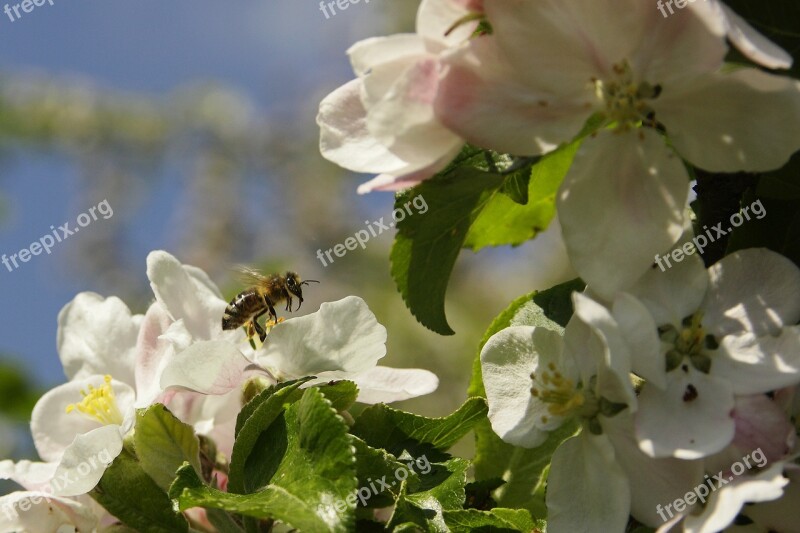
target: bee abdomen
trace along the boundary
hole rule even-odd
[[[228,304],[222,318],[222,330],[228,330],[235,329],[243,325],[264,308],[264,300],[256,291],[251,289],[240,293]]]

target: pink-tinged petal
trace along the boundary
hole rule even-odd
[[[628,481],[611,444],[605,435],[598,436],[592,435],[586,430],[579,435],[571,438],[562,443],[553,455],[547,485],[546,501],[548,512],[548,530],[558,532],[591,533],[599,531],[624,531],[628,520],[631,498]]]
[[[655,265],[628,291],[642,302],[649,311],[657,326],[671,325],[677,328],[681,327],[683,319],[695,313],[701,306],[709,284],[709,276],[701,258],[696,255],[689,256],[677,263],[669,257],[669,250],[658,255],[662,266]]]
[[[657,120],[665,125],[668,136],[679,153],[686,159],[695,165],[713,172],[766,171],[782,167],[800,146],[800,82],[791,78],[772,75],[753,69],[742,69],[729,73],[717,73],[700,76],[671,87],[665,85],[662,96],[652,102]]]
[[[323,303],[318,311],[304,316],[290,319],[275,326],[268,336],[263,347],[256,355],[256,361],[278,378],[297,378],[314,375],[320,372],[337,370],[356,373],[373,368],[386,352],[386,329],[380,324],[365,302],[361,298],[350,296],[338,301]]]
[[[732,413],[734,402],[732,387],[728,381],[701,373],[686,365],[668,374],[668,387],[662,390],[650,384],[644,386],[639,397],[639,410],[636,416],[636,432],[640,448],[646,454],[655,458],[672,457],[689,460],[701,458],[718,452],[730,443],[734,437],[735,425]]]
[[[398,34],[385,37],[375,37],[359,41],[349,48],[347,52],[350,59],[352,67],[356,75],[360,77],[366,75],[374,68],[382,64],[404,59],[412,59],[427,53],[423,39],[414,34]]]
[[[711,4],[717,9],[721,10],[721,15],[725,18],[727,35],[735,47],[751,60],[758,64],[771,69],[790,69],[794,61],[790,54],[756,30],[744,19],[722,2],[715,0],[711,0]]]
[[[494,432],[504,441],[519,447],[533,448],[543,443],[549,432],[563,424],[564,418],[550,413],[547,404],[538,400],[531,393],[533,383],[530,373],[548,371],[549,365],[554,365],[568,379],[572,379],[577,386],[578,372],[563,355],[563,342],[559,333],[542,328],[535,328],[528,326],[517,326],[504,329],[491,337],[484,346],[480,355],[482,375],[489,407],[488,417]]]
[[[132,384],[134,379],[134,369],[135,345],[141,317],[135,317],[121,300],[115,297],[105,298],[97,294],[85,292],[79,294],[59,312],[58,321],[57,347],[65,373],[69,379],[81,379],[94,374],[110,374],[121,381]]]
[[[78,435],[65,451],[55,473],[52,483],[53,493],[60,496],[76,496],[85,494],[94,489],[108,467],[121,452],[123,444],[122,434],[119,426],[107,425],[96,429],[86,434]]]
[[[43,462],[33,462],[25,460],[15,463],[9,460],[0,462],[0,479],[11,480],[23,487],[26,490],[36,491],[43,490],[48,486],[56,471],[57,463],[53,462],[41,463]]]
[[[11,533],[21,531],[28,533],[50,533],[96,531],[98,524],[98,519],[92,508],[71,499],[54,496],[47,492],[16,492],[0,497],[0,507],[3,511],[0,515],[0,533]]]
[[[689,179],[681,160],[672,153],[657,134],[646,130],[619,133],[605,132],[584,141],[560,189],[557,206],[564,237],[573,266],[593,290],[604,298],[611,298],[618,291],[630,286],[652,266],[655,255],[669,248],[683,233],[684,211],[689,189]]]
[[[451,153],[463,145],[463,141],[456,135],[441,125],[435,116],[433,104],[438,90],[439,80],[439,61],[432,57],[420,59],[403,72],[392,88],[370,107],[367,112],[367,128],[382,143],[405,161],[414,161],[421,158],[430,161],[439,160],[443,154]]]
[[[776,500],[784,494],[784,488],[790,481],[782,475],[782,464],[775,464],[764,471],[753,476],[737,477],[732,477],[727,484],[712,492],[707,504],[700,515],[688,515],[684,522],[684,533],[714,533],[723,530],[731,525],[746,503],[763,502]]]
[[[220,298],[218,290],[213,290],[213,286],[207,276],[197,277],[197,269],[193,267],[186,268],[173,256],[163,251],[154,251],[149,254],[147,260],[147,274],[157,301],[165,307],[172,319],[183,320],[187,329],[195,338],[206,340],[219,337],[222,333],[221,318],[227,306],[226,302]]]
[[[409,174],[424,168],[431,164],[432,160],[413,163],[405,161],[378,140],[367,128],[366,122],[367,112],[361,100],[362,80],[356,79],[342,86],[329,95],[321,102],[317,122],[320,127],[320,149],[323,157],[343,167],[356,172],[371,173],[386,173],[394,175]]]
[[[160,303],[156,302],[151,305],[146,314],[140,330],[136,348],[136,359],[135,372],[137,407],[146,407],[160,394],[160,388],[158,378],[161,369],[166,362],[165,356],[172,346],[167,340],[160,338],[174,322],[165,309]]]
[[[223,341],[201,341],[193,344],[186,349],[174,355],[162,371],[160,385],[162,389],[175,388],[198,392],[204,394],[221,395],[236,389],[244,382],[246,372],[254,365],[233,344]]]
[[[759,337],[749,332],[738,335],[728,335],[721,340],[719,347],[712,356],[711,372],[716,376],[724,378],[731,383],[736,394],[758,394],[797,384],[800,380],[800,326],[785,327],[778,337]]]
[[[778,335],[783,326],[796,324],[800,319],[800,269],[786,257],[764,248],[740,250],[726,257],[708,269],[711,281],[703,306],[704,311],[703,324],[713,334],[719,336],[749,331],[759,335]]]
[[[744,462],[749,469],[757,469],[786,459],[788,454],[792,452],[797,440],[795,429],[788,417],[774,401],[764,394],[737,396],[733,415],[736,427],[736,432],[732,443],[721,452],[711,457],[706,458],[705,465],[706,470],[712,472],[720,471],[727,475],[731,474],[731,469],[736,462]]]
[[[640,450],[634,434],[633,418],[624,412],[610,418],[603,418],[602,428],[614,447],[617,458],[629,481],[631,493],[631,515],[640,522],[650,527],[657,527],[663,524],[663,518],[658,513],[658,509],[663,510],[663,504],[682,498],[690,488],[696,486],[703,481],[704,468],[701,460],[689,461],[672,458],[655,459],[645,454]]]
[[[357,401],[366,404],[391,403],[430,394],[438,388],[439,380],[437,376],[429,371],[421,369],[392,368],[377,366],[366,371],[350,375],[340,372],[323,372],[318,374],[318,378],[315,382],[327,382],[337,379],[345,379],[355,382],[359,390]]]
[[[585,122],[594,111],[594,93],[582,85],[571,92],[568,86],[560,92],[552,92],[531,86],[520,79],[520,72],[508,62],[494,40],[485,38],[471,40],[468,47],[460,48],[442,58],[445,69],[435,101],[436,115],[445,126],[474,145],[516,155],[539,155],[553,150],[559,145],[572,139],[580,132]]]
[[[102,387],[105,383],[103,376],[91,376],[85,379],[74,381],[61,385],[45,393],[34,406],[31,418],[31,431],[35,446],[40,457],[46,461],[59,461],[65,450],[72,442],[76,436],[88,433],[103,426],[100,421],[92,419],[76,410],[67,413],[67,406],[80,403],[83,398],[82,391],[87,391],[90,385],[96,388]],[[126,384],[113,380],[111,384],[119,410],[124,417],[123,424],[128,429],[134,415],[135,394],[133,389]]]

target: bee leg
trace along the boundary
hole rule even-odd
[[[274,323],[277,323],[277,318],[278,320],[277,314],[274,308],[270,303],[268,306],[268,310],[270,318],[272,319]]]
[[[267,335],[266,332],[256,319],[254,319],[252,323],[256,332],[259,336],[259,338],[263,345]]]
[[[287,303],[285,309],[285,310],[290,312],[292,311],[292,307],[293,301],[291,297],[292,296],[287,296]]]

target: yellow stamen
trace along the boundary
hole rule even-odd
[[[531,389],[531,395],[547,405],[547,410],[551,415],[562,417],[575,413],[585,404],[586,400],[584,393],[576,388],[576,384],[571,380],[564,377],[560,372],[556,371],[555,365],[550,363],[547,370],[540,373],[532,373],[531,378],[535,385]],[[546,415],[542,420],[545,424],[547,419]]]
[[[81,389],[81,394],[84,398],[80,403],[67,405],[66,413],[77,411],[87,417],[104,425],[122,425],[124,418],[118,407],[113,389],[111,385],[112,378],[109,374],[104,377],[105,385],[98,388],[88,385],[88,392]]]

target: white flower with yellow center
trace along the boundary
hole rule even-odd
[[[638,0],[484,0],[485,15],[493,30],[443,54],[445,69],[435,101],[436,116],[447,127],[474,145],[520,156],[537,156],[572,140],[592,116],[601,118],[603,126],[582,144],[558,194],[558,214],[572,265],[597,294],[608,299],[641,276],[651,266],[654,255],[668,249],[682,234],[690,178],[681,159],[711,172],[766,171],[781,167],[800,146],[800,82],[751,68],[725,69],[726,34],[750,52],[767,50],[773,53],[750,53],[770,66],[786,66],[779,56],[730,12],[717,3],[695,2],[665,19],[651,2]]]

